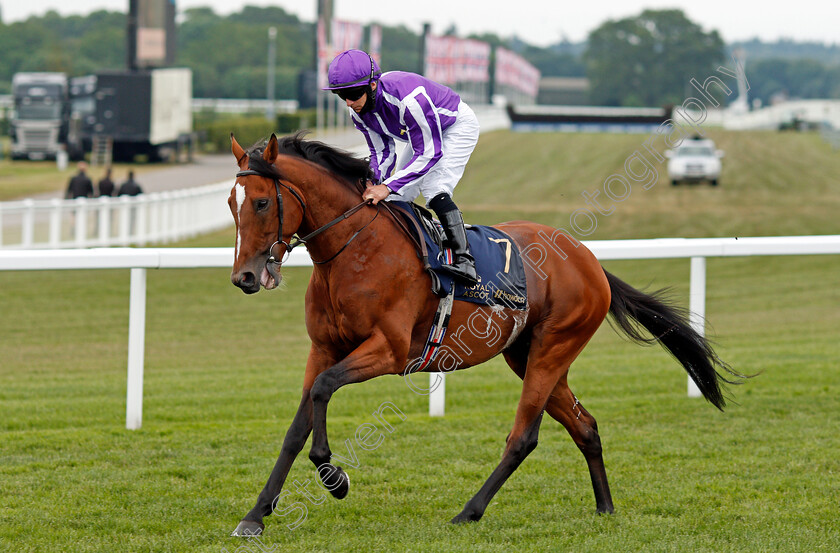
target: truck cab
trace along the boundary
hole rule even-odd
[[[66,75],[62,73],[18,73],[13,76],[12,87],[14,110],[10,120],[11,154],[14,159],[55,159],[66,141],[69,117],[68,82]]]

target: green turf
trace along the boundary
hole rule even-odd
[[[341,389],[330,404],[329,433],[334,453],[346,453],[343,445],[385,400],[393,402],[406,416],[373,452],[357,449],[359,468],[347,468],[352,481],[349,497],[310,506],[306,521],[294,531],[285,528],[292,518],[268,517],[266,536],[247,550],[306,551],[664,551],[831,552],[840,550],[837,498],[840,493],[840,386],[838,332],[840,325],[840,259],[834,256],[709,259],[707,315],[721,355],[739,371],[762,374],[731,391],[735,402],[722,414],[703,401],[685,398],[686,374],[659,347],[643,348],[624,341],[605,324],[569,372],[572,389],[598,420],[616,508],[614,516],[597,516],[584,460],[560,425],[544,419],[538,447],[496,496],[480,523],[455,527],[446,524],[481,485],[497,463],[516,408],[520,383],[499,359],[447,378],[447,417],[429,418],[427,399],[416,395],[396,376]],[[286,289],[248,297],[229,284],[227,270],[149,271],[143,429],[124,430],[129,271],[0,272],[0,551],[115,551],[232,552],[248,544],[226,536],[253,503],[276,459],[283,436],[297,405],[308,342],[303,327],[303,294],[310,270],[288,269]],[[803,183],[763,188],[729,169],[720,188],[658,186],[638,194],[661,193],[659,218],[619,207],[593,238],[728,235],[729,231],[698,221],[725,208],[740,214],[739,235],[783,234],[754,212],[787,214],[790,234],[829,234],[840,230],[827,214],[838,193],[835,153],[820,150],[801,177],[825,194],[824,203]],[[602,157],[586,154],[601,137],[585,135],[516,135],[493,132],[476,153],[474,168],[456,197],[473,219],[493,216],[497,209],[549,223],[570,212],[555,187],[577,195],[584,186],[593,189],[637,146],[639,137],[608,137],[627,146],[608,164],[588,170],[590,184],[576,187],[553,178],[524,192],[520,174],[535,175],[536,146],[548,141],[560,150],[591,140],[579,153],[591,165]],[[680,303],[687,304],[688,260],[605,262],[607,269],[636,286],[672,286]],[[818,146],[808,135],[744,134],[766,153],[762,179],[789,170],[782,149],[801,146],[799,158]],[[304,500],[293,481],[316,489],[307,447],[288,476],[288,504]],[[493,151],[515,159],[518,149],[526,164],[499,163],[493,181],[480,182]],[[231,230],[190,241],[189,246],[231,245]],[[728,163],[736,164],[737,135],[726,135]],[[670,213],[670,193],[691,209],[688,214]],[[733,206],[741,196],[755,201]]]
[[[712,129],[707,132],[726,153],[720,185],[714,188],[706,184],[671,187],[664,164],[657,165],[659,180],[649,191],[634,183],[628,198],[616,205],[611,215],[596,214],[597,228],[591,235],[578,237],[593,239],[648,238],[668,236],[762,236],[811,234],[813,228],[822,233],[840,232],[837,215],[840,210],[840,154],[816,134],[753,132],[731,132]],[[496,132],[482,135],[462,182],[455,192],[455,200],[464,207],[469,222],[488,224],[519,217],[569,229],[571,212],[587,206],[581,193],[599,191],[604,208],[608,209],[613,202],[604,199],[603,182],[612,174],[623,174],[625,161],[637,150],[648,155],[642,144],[648,135],[573,134],[516,134]]]

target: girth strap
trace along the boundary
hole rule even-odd
[[[454,285],[449,294],[441,298],[423,351],[421,355],[418,359],[410,361],[406,366],[403,376],[416,372],[422,371],[429,367],[436,357],[439,352],[443,342],[449,323],[454,300]]]

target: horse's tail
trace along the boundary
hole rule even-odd
[[[721,376],[716,367],[737,378],[743,378],[719,358],[708,341],[690,326],[687,310],[675,306],[666,300],[662,290],[647,294],[632,287],[605,270],[612,296],[609,311],[620,331],[635,342],[643,344],[658,342],[681,364],[707,400],[722,411],[725,404],[721,383],[737,383]],[[644,336],[639,326],[647,330],[653,337]]]

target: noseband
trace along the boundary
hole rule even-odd
[[[283,230],[284,208],[280,185],[290,191],[300,204],[302,209],[302,220],[306,213],[306,205],[300,195],[292,187],[280,182],[277,177],[259,172],[252,169],[236,172],[236,178],[247,176],[258,176],[273,179],[277,198],[278,216],[279,225],[278,230],[278,239],[269,248],[269,256],[266,261],[266,265],[270,263],[280,265],[288,256],[294,248],[317,236],[339,222],[347,218],[369,202],[364,201],[346,211],[341,215],[310,233],[302,238],[294,238],[289,244],[283,240]],[[341,249],[328,259],[323,261],[312,261],[316,264],[324,264],[334,259],[379,215],[378,204],[377,211],[373,218],[360,229],[354,233]],[[273,255],[272,251],[276,245],[282,245],[286,247],[284,259],[278,259]]]

